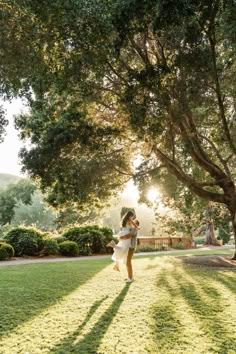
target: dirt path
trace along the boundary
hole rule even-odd
[[[23,264],[42,263],[63,262],[68,261],[78,261],[88,259],[90,260],[93,259],[111,258],[111,255],[99,255],[97,256],[93,256],[89,257],[84,256],[76,257],[56,257],[48,258],[50,257],[38,258],[33,258],[27,259],[23,258],[19,258],[0,262],[0,267],[2,266],[17,265]],[[167,255],[175,253],[176,254],[180,253],[181,256],[184,253],[188,254],[189,253],[194,253],[199,251],[220,250],[224,251],[222,250],[232,249],[232,253],[233,251],[234,246],[231,245],[227,246],[229,245],[225,246],[213,246],[203,247],[195,249],[191,249],[176,251],[177,250],[169,251],[146,252],[144,253],[137,253],[134,255],[135,257],[142,256],[154,255],[163,254]]]
[[[178,257],[178,259],[181,259],[184,263],[192,265],[198,267],[219,268],[228,268],[236,270],[236,261],[233,261],[230,256],[226,255],[194,255],[190,257]]]

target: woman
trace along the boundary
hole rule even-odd
[[[118,245],[112,240],[107,246],[113,247],[114,251],[112,259],[116,261],[114,268],[115,270],[120,271],[120,264],[126,264],[128,273],[128,277],[127,282],[133,281],[132,276],[132,267],[131,260],[133,253],[130,249],[132,249],[132,239],[137,233],[139,223],[138,220],[133,220],[134,216],[133,211],[128,211],[122,219],[122,228],[118,235],[119,239]],[[129,253],[132,253],[131,257],[128,257]],[[131,266],[131,272],[129,271]]]

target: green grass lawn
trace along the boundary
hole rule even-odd
[[[182,353],[190,354],[211,353],[236,353],[236,273],[232,270],[206,268],[187,265],[177,258],[164,255],[160,257],[151,256],[134,258],[135,282],[128,285],[124,282],[125,268],[119,273],[112,271],[112,262],[108,259],[92,259],[69,262],[34,264],[4,267],[0,268],[0,354],[28,353],[33,354],[41,353],[62,354],[77,353],[81,354],[98,353],[110,354],[117,353],[134,354],[151,353],[155,354]]]

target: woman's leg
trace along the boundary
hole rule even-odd
[[[133,279],[133,275],[132,262],[131,263],[134,252],[135,249],[133,248],[129,248],[128,254],[127,257],[126,265],[128,276],[129,279]]]
[[[117,260],[113,268],[113,269],[117,271],[120,271],[119,263]]]
[[[114,240],[110,241],[106,246],[106,247],[110,247],[114,248],[116,245],[114,241]]]

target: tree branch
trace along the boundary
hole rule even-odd
[[[169,171],[169,172],[173,174],[182,182],[192,191],[199,196],[207,200],[213,200],[220,203],[225,203],[226,205],[226,199],[224,195],[225,194],[216,193],[208,191],[202,188],[204,186],[212,186],[212,183],[212,182],[201,183],[194,180],[192,178],[185,174],[185,173],[177,164],[177,163],[172,160],[162,152],[159,148],[155,147],[154,147],[153,151],[154,151],[156,155],[166,167]],[[218,182],[213,182],[214,184],[213,185],[218,185]]]
[[[138,178],[144,176],[149,174],[149,175],[153,173],[154,172],[158,172],[160,169],[165,168],[167,167],[163,164],[164,165],[159,165],[159,166],[152,169],[151,169],[144,171],[137,172],[137,173],[133,175],[134,180],[136,178]]]
[[[124,85],[129,85],[128,81],[122,77],[122,76],[111,64],[108,60],[106,61],[109,67],[116,76],[124,83],[126,84]]]
[[[229,155],[225,161],[226,161],[226,163],[236,154],[233,153]]]
[[[114,167],[114,171],[115,170],[121,174],[123,175],[127,175],[128,176],[133,177],[133,174],[132,174],[122,171],[116,167]]]
[[[229,169],[227,165],[227,162],[224,160],[219,151],[216,147],[214,143],[208,138],[200,134],[199,137],[200,137],[205,140],[209,143],[215,152],[217,157],[218,157],[219,160],[222,164],[225,170],[225,171],[230,178],[231,176],[231,174]]]
[[[115,95],[121,98],[122,96],[119,92],[115,91],[115,90],[108,87],[101,86],[99,85],[95,85],[94,83],[94,88],[98,89],[100,91],[110,92]]]
[[[142,60],[145,65],[150,65],[149,59],[148,58],[142,50],[137,44],[133,38],[132,36],[127,37],[129,38],[131,44],[135,51],[139,56]]]
[[[170,136],[172,148],[172,158],[174,162],[175,160],[175,138],[173,132],[173,125],[174,124],[170,123]]]
[[[202,167],[214,178],[219,180],[227,177],[225,173],[215,164],[211,160],[203,149],[197,137],[197,131],[191,115],[191,112],[187,112],[187,113],[183,115],[181,120],[176,118],[174,113],[169,107],[168,109],[171,117],[174,124],[178,123],[178,127],[180,128],[182,137],[187,141],[189,145],[188,149],[193,159]],[[186,105],[187,108],[187,102]]]

